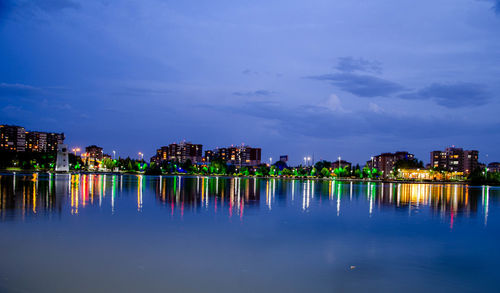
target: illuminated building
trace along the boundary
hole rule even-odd
[[[58,150],[58,145],[63,143],[64,139],[64,133],[54,133],[40,132],[34,131],[32,132],[26,132],[26,151],[39,152],[54,152]]]
[[[217,148],[212,151],[207,151],[205,154],[205,160],[208,162],[217,159],[221,160],[225,162],[229,165],[242,166],[258,166],[261,162],[261,148],[253,148],[249,146],[242,145],[237,147],[231,146],[227,148]]]
[[[25,151],[26,140],[25,139],[26,134],[24,127],[7,125],[0,125],[0,149],[4,150],[21,152]]]
[[[489,163],[487,167],[489,172],[500,172],[500,162],[491,162],[493,163]]]
[[[333,169],[335,169],[339,168],[339,165],[342,168],[349,167],[347,168],[351,168],[352,164],[353,163],[343,160],[339,160],[332,162],[332,164],[331,165]]]
[[[431,151],[431,167],[449,171],[454,172],[462,172],[466,174],[470,173],[475,169],[479,167],[478,158],[478,150],[464,150],[461,148],[450,147],[445,149],[444,151]]]
[[[454,180],[458,180],[463,178],[464,173],[462,172],[452,171],[454,172],[442,171],[443,172],[438,171],[423,169],[399,169],[397,177],[401,179],[414,180],[436,180],[440,181],[443,180],[447,181]]]
[[[58,145],[63,143],[65,138],[63,133],[56,133],[33,131],[26,131],[24,127],[18,126],[0,125],[0,149],[19,152],[56,152],[58,148]]]
[[[155,156],[151,158],[152,162],[160,163],[166,161],[171,161],[183,163],[189,159],[193,164],[200,163],[203,161],[202,152],[202,144],[193,144],[189,142],[180,142],[161,147],[157,152]]]
[[[372,159],[368,161],[366,165],[371,168],[375,168],[378,170],[383,172],[383,177],[388,177],[393,169],[396,162],[402,160],[414,160],[415,156],[405,151],[399,151],[394,153],[383,153],[377,156],[372,157]]]
[[[82,154],[82,161],[90,166],[94,166],[98,164],[95,163],[99,163],[103,160],[104,156],[103,152],[103,148],[95,145],[90,145],[92,146],[88,146],[85,148],[85,152],[86,153]]]

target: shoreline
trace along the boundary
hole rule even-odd
[[[248,176],[226,175],[222,175],[212,174],[208,175],[196,174],[187,174],[183,173],[173,174],[150,174],[126,172],[70,172],[41,171],[31,170],[21,170],[17,171],[9,170],[0,170],[0,175],[4,174],[11,175],[29,175],[35,173],[53,175],[88,175],[86,174],[95,175],[136,175],[156,177],[161,176],[167,176],[171,177],[175,176],[190,177],[200,177],[198,176],[209,177],[236,178],[255,179],[259,179],[306,180],[329,181],[359,182],[374,183],[405,184],[456,184],[472,186],[470,182],[466,181],[428,181],[406,180],[382,179],[340,178],[333,177],[329,178],[306,177],[298,176]]]

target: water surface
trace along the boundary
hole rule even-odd
[[[368,292],[499,292],[500,234],[500,189],[495,187],[470,187],[459,185],[360,183],[332,181],[163,176],[105,175],[74,175],[2,174],[0,180],[0,292]]]

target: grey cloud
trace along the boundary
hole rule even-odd
[[[327,81],[344,91],[348,92],[361,97],[367,97],[388,96],[403,91],[405,88],[400,84],[374,76],[349,73],[336,73],[332,74],[329,74],[307,77],[315,80]]]
[[[383,112],[376,113],[372,112],[344,113],[334,112],[325,107],[310,105],[304,105],[297,107],[290,107],[274,102],[258,102],[252,101],[239,106],[210,106],[213,110],[222,111],[228,111],[257,118],[265,119],[276,123],[276,130],[285,135],[298,135],[323,139],[329,137],[338,139],[356,136],[363,136],[370,135],[379,139],[405,140],[416,139],[442,138],[442,132],[448,136],[456,136],[468,132],[479,134],[494,131],[498,128],[500,124],[487,125],[467,122],[459,118],[432,118],[406,117]],[[440,125],[440,132],[434,131],[436,125]]]
[[[350,73],[357,71],[364,72],[381,73],[382,71],[381,63],[377,61],[371,61],[361,58],[354,58],[350,56],[346,57],[342,57],[338,58],[338,62],[335,68],[340,71]]]
[[[435,101],[439,105],[449,108],[457,108],[469,106],[477,106],[486,104],[491,98],[489,94],[485,89],[485,87],[479,84],[460,82],[461,83],[448,84],[434,83],[413,93],[407,93],[399,95],[399,98],[417,100],[426,100],[426,99]]]
[[[257,91],[241,92],[234,92],[233,95],[239,96],[254,97],[258,97],[269,96],[275,94],[275,92],[266,90],[255,90]]]

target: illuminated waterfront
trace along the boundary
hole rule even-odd
[[[2,234],[0,276],[0,291],[13,292],[102,292],[115,291],[182,292],[286,291],[297,292],[366,291],[397,292],[403,289],[410,292],[443,290],[495,292],[498,257],[496,251],[500,238],[499,233],[500,191],[498,187],[469,187],[461,185],[362,183],[331,181],[209,177],[121,175],[52,175],[36,174],[0,175],[0,228]]]

